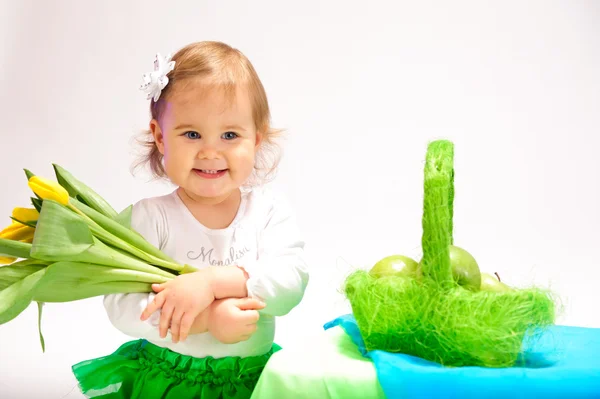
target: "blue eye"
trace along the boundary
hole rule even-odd
[[[197,132],[193,131],[189,131],[184,133],[185,136],[191,139],[198,139],[200,138],[200,134]]]
[[[232,140],[238,137],[238,134],[234,132],[227,132],[223,134],[223,138],[225,138],[227,140]]]

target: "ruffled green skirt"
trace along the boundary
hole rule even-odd
[[[264,367],[271,355],[281,348],[274,344],[272,350],[263,355],[251,357],[197,358],[179,354],[168,349],[157,346],[145,340],[134,340],[126,343],[110,355],[81,362],[72,367],[73,372],[78,381],[81,392],[89,398],[117,399],[159,399],[246,399],[250,397]]]

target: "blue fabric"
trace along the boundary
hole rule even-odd
[[[352,339],[364,356],[372,359],[383,391],[389,399],[416,398],[528,398],[563,398],[567,399],[590,398],[600,398],[600,328],[591,328],[564,326],[552,326],[536,344],[535,352],[527,351],[525,367],[499,368],[469,367],[452,368],[409,355],[392,353],[378,350],[367,351],[356,321],[352,315],[344,315],[325,324],[323,328],[328,329],[335,326],[341,326]]]

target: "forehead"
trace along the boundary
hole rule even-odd
[[[209,123],[231,123],[248,125],[253,124],[252,106],[248,91],[244,88],[239,86],[228,88],[221,86],[209,85],[198,83],[191,83],[175,91],[167,101],[164,114],[165,122],[178,123],[182,122],[201,125]]]

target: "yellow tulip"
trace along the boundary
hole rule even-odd
[[[69,202],[69,195],[65,188],[56,182],[37,176],[33,176],[29,179],[28,184],[32,191],[37,194],[40,198],[54,200],[66,206]]]
[[[9,239],[18,241],[31,242],[33,238],[34,228],[26,225],[13,219],[12,223],[2,230],[0,232],[0,238]],[[12,213],[12,217],[22,222],[29,222],[36,221],[40,215],[36,209],[20,208],[16,207]]]
[[[8,235],[10,234],[24,225],[20,223],[15,221],[12,221],[12,223],[2,230],[0,232],[0,238],[2,238],[6,235]]]
[[[1,257],[0,255],[0,265],[5,265],[13,263],[17,258],[11,257]]]
[[[31,222],[36,221],[39,217],[39,212],[34,208],[25,208],[17,207],[13,209],[12,216],[13,218],[23,222]]]
[[[8,226],[1,231],[0,232],[0,238],[7,239],[29,243],[32,243],[34,237],[35,229],[29,226],[13,221],[13,223]],[[11,264],[18,259],[14,257],[8,257],[0,256],[0,265],[4,265]],[[17,213],[18,216],[22,216],[18,211]],[[15,214],[13,211],[13,218]]]
[[[0,232],[0,238],[12,240],[17,241],[22,241],[32,239],[36,230],[32,227],[18,223],[13,223],[6,228]]]

